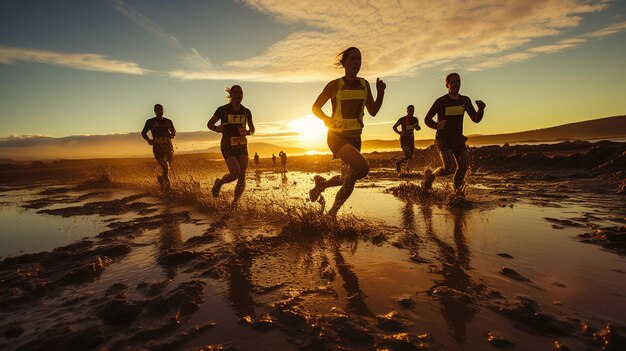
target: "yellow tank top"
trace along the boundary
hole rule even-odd
[[[367,85],[364,78],[358,78],[359,81],[363,89],[356,90],[352,89],[342,89],[345,84],[343,78],[339,78],[338,81],[337,92],[335,97],[336,101],[336,108],[332,116],[334,127],[329,129],[335,132],[352,131],[360,131],[363,127],[363,122],[364,110],[368,94]],[[362,100],[359,117],[345,117],[342,112],[342,101],[346,101],[349,100]]]

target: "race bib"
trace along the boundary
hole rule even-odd
[[[231,137],[231,146],[247,145],[247,138],[244,136],[234,136],[236,137]]]
[[[465,110],[464,106],[451,106],[445,108],[445,115],[448,116],[454,116],[463,115],[465,111]]]
[[[227,123],[230,124],[238,124],[245,125],[246,123],[246,115],[228,114],[227,117]]]

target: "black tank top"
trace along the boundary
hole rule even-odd
[[[214,115],[219,117],[221,124],[224,128],[222,135],[222,140],[230,140],[231,137],[245,136],[240,132],[240,128],[245,128],[247,124],[247,120],[251,117],[251,111],[242,105],[240,105],[240,110],[235,110],[230,103],[225,105],[218,107]]]

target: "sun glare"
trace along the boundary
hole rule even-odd
[[[323,122],[313,115],[309,114],[297,119],[288,122],[289,131],[298,133],[298,137],[301,142],[308,145],[322,143],[326,136],[327,129]]]

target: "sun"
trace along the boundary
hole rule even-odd
[[[326,136],[327,128],[321,120],[311,114],[309,114],[288,122],[288,127],[289,131],[294,132],[298,134],[298,139],[304,144],[310,145],[322,143]]]

